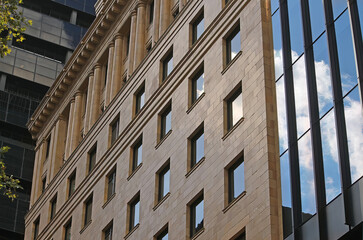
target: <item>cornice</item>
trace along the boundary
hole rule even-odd
[[[45,125],[53,111],[55,110],[56,106],[67,93],[78,78],[79,73],[86,67],[91,58],[90,57],[101,41],[105,37],[106,33],[111,27],[113,25],[114,21],[124,8],[128,0],[112,0],[106,2],[99,15],[97,15],[94,21],[79,44],[59,75],[58,76],[54,83],[40,103],[27,124],[27,127],[31,134],[33,139],[36,139],[41,130]]]

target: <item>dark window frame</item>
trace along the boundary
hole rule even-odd
[[[172,103],[171,102],[167,104],[167,105],[162,111],[159,115],[160,115],[160,134],[159,141],[163,139],[172,129],[171,125],[172,121],[171,123],[172,105]],[[166,132],[167,121],[167,117],[170,113],[170,129]]]
[[[199,163],[205,156],[204,149],[203,150],[203,155],[204,156],[197,160],[197,142],[202,135],[204,135],[204,123],[202,123],[195,131],[189,139],[190,143],[190,169],[191,169]]]
[[[227,106],[226,112],[227,116],[226,117],[226,123],[227,132],[231,130],[235,125],[237,123],[233,124],[233,103],[241,94],[242,100],[242,115],[240,119],[237,122],[241,120],[243,117],[243,101],[242,88],[241,84],[238,84],[236,88],[232,91],[230,95],[226,100],[226,108]]]
[[[72,223],[72,219],[70,219],[64,226],[64,240],[71,240],[71,235]],[[68,237],[69,234],[69,239]]]
[[[191,26],[192,24],[192,44],[193,46],[198,39],[199,39],[197,35],[198,26],[203,20],[204,22],[204,9],[202,9],[198,14],[196,18],[192,21]],[[202,36],[205,30],[203,27],[203,32],[201,33],[201,37]]]
[[[233,60],[235,58],[232,58],[232,48],[231,44],[233,39],[236,35],[240,33],[240,24],[237,24],[237,25],[233,27],[233,29],[228,35],[225,39],[226,47],[226,65],[230,64]],[[241,50],[241,42],[240,44],[240,52]]]
[[[72,196],[75,190],[76,178],[76,169],[68,178],[68,190],[67,195],[68,193],[68,199]]]
[[[50,210],[49,221],[53,220],[53,219],[55,216],[57,212],[57,194],[51,199],[50,204]]]
[[[130,172],[134,172],[142,163],[142,157],[141,155],[141,160],[139,164],[138,163],[138,159],[139,155],[138,154],[138,150],[141,146],[141,149],[143,144],[143,140],[142,135],[134,144],[132,147],[132,171]],[[140,150],[142,151],[142,149]]]
[[[106,199],[109,200],[110,200],[112,196],[117,192],[115,192],[116,188],[116,166],[107,176],[107,194]]]
[[[135,111],[134,115],[136,116],[143,108],[145,104],[145,84],[142,84],[142,85],[137,91],[135,94],[135,106],[134,111]],[[140,104],[142,103],[142,97],[144,98],[143,103],[144,104]]]
[[[128,229],[130,233],[139,223],[140,221],[140,193],[137,193],[133,199],[129,202],[129,217],[128,222],[129,220],[129,225]],[[139,214],[138,219],[139,219],[138,223],[135,224],[136,205],[138,204],[138,208]]]
[[[89,151],[88,156],[88,158],[87,175],[93,170],[96,164],[97,152],[97,145],[96,145]]]
[[[158,175],[158,202],[160,202],[170,191],[170,160],[168,160],[166,164],[160,169],[157,175]],[[169,192],[165,193],[164,194],[165,179],[165,175],[168,171],[169,173]]]
[[[204,65],[202,65],[193,76],[191,79],[191,104],[189,105],[193,105],[201,96],[197,97],[197,82],[204,74]],[[203,86],[205,80],[203,76],[203,78]],[[203,90],[203,93],[201,95],[205,92]]]
[[[173,47],[171,47],[171,49],[167,52],[162,60],[162,81],[160,82],[163,82],[168,78],[170,74],[173,70],[174,69],[173,54]],[[169,75],[168,72],[168,65],[171,60],[172,62],[172,70],[171,68]]]
[[[103,231],[103,239],[106,240],[112,240],[113,228],[113,222],[111,222]]]
[[[154,239],[157,240],[162,240],[167,234],[168,236],[169,231],[168,233],[168,225],[166,225],[161,231],[160,229],[160,233],[158,233]]]
[[[234,175],[234,171],[240,166],[243,164],[243,170],[244,168],[244,159],[243,154],[237,158],[228,169],[228,203],[231,203],[241,195],[242,195],[245,190],[245,187],[244,190],[238,196],[234,197],[234,185],[236,180]],[[243,179],[244,183],[245,185],[245,179]],[[245,177],[244,175],[243,173],[243,177]]]
[[[149,25],[153,24],[154,18],[154,0],[150,2],[149,7]]]
[[[93,193],[84,203],[84,214],[83,227],[87,226],[92,220],[92,216],[93,200]]]
[[[36,240],[38,237],[39,233],[40,217],[39,215],[37,218],[33,223],[33,240]]]
[[[204,227],[204,194],[202,193],[191,203],[189,207],[190,209],[190,238],[192,238],[201,231]],[[202,224],[200,228],[194,228],[196,221],[196,208],[202,201],[203,203],[203,217]]]
[[[110,138],[111,147],[114,144],[117,139],[119,135],[119,131],[120,119],[118,115],[116,118],[111,124],[110,128],[111,132],[111,137],[110,135],[111,139]]]

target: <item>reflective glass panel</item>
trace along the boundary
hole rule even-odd
[[[200,161],[204,156],[204,133],[202,133],[196,140],[196,163]]]
[[[279,144],[280,154],[281,154],[288,148],[288,144],[287,125],[286,111],[285,92],[284,77],[282,77],[276,84],[276,93],[277,101],[278,121],[279,140]]]
[[[336,19],[347,7],[347,0],[332,0],[333,11],[334,19]],[[356,1],[359,2],[359,1],[360,0]]]
[[[290,175],[289,154],[287,150],[280,158],[280,162],[281,182],[282,202],[283,220],[283,227],[284,237],[286,237],[292,233],[292,216],[291,209],[292,205],[291,198],[291,188],[290,181],[291,183]]]
[[[316,38],[324,31],[325,31],[325,18],[323,5],[323,1],[321,0],[309,0],[309,6],[311,23],[312,35],[312,39],[314,42]]]
[[[283,73],[283,66],[282,51],[281,32],[280,12],[280,10],[278,10],[272,17],[273,36],[274,52],[275,73],[275,79],[278,79]]]
[[[300,1],[301,0],[289,0],[287,4],[288,4],[288,10],[290,29],[291,51],[292,49],[292,62],[294,62],[297,58],[299,56],[303,53],[304,49],[303,42],[302,19],[301,12]]]

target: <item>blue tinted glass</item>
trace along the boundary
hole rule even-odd
[[[308,104],[307,87],[305,67],[305,61],[303,55],[293,66],[294,88],[295,99],[296,113],[296,118],[298,137],[299,137],[305,132],[309,129],[310,125],[309,124],[309,113]]]
[[[168,233],[161,239],[162,240],[168,240]]]
[[[200,97],[203,92],[204,94],[204,72],[197,80],[197,84],[195,85],[197,85],[196,92],[197,90],[196,95],[196,99]]]
[[[359,15],[360,23],[362,33],[363,35],[363,1],[357,1]]]
[[[240,36],[240,32],[238,32],[233,38],[231,41],[231,59],[233,59],[238,53],[241,49]]]
[[[299,56],[303,53],[304,49],[303,42],[302,19],[301,12],[300,0],[289,0],[288,3],[289,25],[290,23],[290,38],[291,42],[292,58],[292,62],[294,62],[297,58]]]
[[[280,154],[282,154],[288,147],[287,126],[286,111],[285,92],[284,77],[282,77],[276,84],[276,93],[277,101],[278,121],[279,140],[279,144]]]
[[[324,167],[325,184],[326,194],[326,199],[327,203],[334,199],[341,192],[340,175],[338,160],[337,145],[337,140],[335,124],[335,117],[334,110],[331,110],[321,121],[321,130],[322,144]]]
[[[352,36],[348,11],[345,11],[343,15],[340,16],[335,23],[336,37],[337,41],[339,62],[343,92],[343,96],[354,87],[357,83],[357,79],[355,58],[353,46]]]
[[[197,229],[201,229],[199,228],[203,227],[203,220],[204,216],[203,211],[204,211],[203,207],[204,203],[204,200],[202,200],[195,208],[195,226],[193,226]]]
[[[145,93],[144,91],[140,97],[140,110],[144,105]]]
[[[141,144],[139,148],[138,146],[137,153],[137,165],[141,164],[142,160],[142,146]]]
[[[280,158],[280,162],[281,180],[282,202],[282,206],[291,208],[292,207],[291,200],[291,189],[290,180],[291,182],[290,175],[289,155],[289,153],[287,150]]]
[[[163,190],[164,196],[168,193],[170,189],[169,190],[170,182],[170,170],[168,170],[164,175],[163,181],[164,179],[164,186],[163,184],[164,189]]]
[[[272,19],[273,35],[274,53],[275,73],[275,79],[278,79],[283,73],[283,66],[282,51],[281,32],[280,12],[280,10],[279,10],[273,15]]]
[[[204,132],[196,141],[196,163],[200,161],[204,156]]]
[[[326,34],[325,32],[316,42],[314,45],[314,61],[316,76],[317,87],[318,93],[319,109],[319,113],[320,117],[324,115],[327,111],[333,107],[333,101],[331,81],[330,75],[331,77],[328,47],[327,43]]]
[[[169,132],[171,129],[171,111],[164,117],[166,118],[165,123],[165,134]]]
[[[348,94],[344,99],[344,107],[346,123],[348,142],[349,155],[350,159],[351,169],[352,182],[354,182],[360,178],[363,174],[363,163],[362,159],[363,153],[363,118],[362,105],[361,105],[358,87],[356,87],[353,91]]]
[[[134,215],[135,219],[134,222],[134,226],[135,226],[139,223],[139,219],[140,211],[139,212],[140,201],[138,201],[135,205],[135,217]]]
[[[312,34],[312,40],[315,41],[315,40],[325,29],[325,18],[323,5],[323,1],[321,0],[309,0],[309,6],[311,22]]]
[[[333,11],[334,19],[336,19],[343,11],[343,10],[347,8],[347,0],[332,0]]]
[[[244,176],[244,162],[242,162],[234,171],[234,198],[238,197],[245,189]]]
[[[232,103],[232,125],[234,125],[242,118],[243,114],[242,97],[242,93],[240,93]]]
[[[274,13],[277,9],[278,7],[279,9],[279,0],[271,0],[271,13]]]
[[[299,157],[300,171],[301,197],[302,210],[303,216],[303,221],[307,220],[310,216],[316,213],[315,194],[315,188],[313,168],[312,155],[312,151],[310,131],[309,130],[298,142]]]

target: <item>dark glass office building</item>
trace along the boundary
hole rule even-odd
[[[275,60],[275,69],[279,125],[280,155],[284,239],[363,239],[362,231],[363,211],[363,123],[362,105],[363,47],[362,38],[363,16],[363,0],[271,0],[271,6]]]
[[[47,90],[51,86],[92,22],[95,16],[94,7],[96,0],[24,0],[24,4],[20,8],[26,18],[31,19],[33,23],[25,32],[26,41],[17,44],[15,40],[11,43],[12,51],[10,55],[0,59],[0,146],[6,145],[12,148],[6,156],[7,173],[19,178],[24,189],[16,200],[12,202],[0,194],[0,240],[15,240],[24,238],[24,217],[28,209],[33,169],[34,153],[34,143],[25,125]]]

